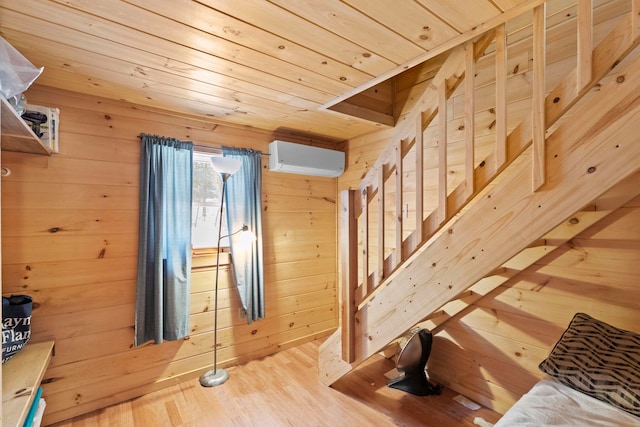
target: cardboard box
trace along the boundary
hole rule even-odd
[[[43,144],[53,153],[59,153],[59,110],[58,108],[27,104],[25,109],[28,111],[36,111],[44,114],[48,117],[46,123],[41,124],[39,128],[42,135],[40,138]]]

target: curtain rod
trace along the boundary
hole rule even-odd
[[[193,143],[194,148],[200,148],[205,150],[206,151],[220,153],[222,152],[222,148],[221,147],[217,147],[207,146],[197,144]],[[263,156],[270,156],[270,154],[269,153],[265,153],[259,150],[254,150],[254,151],[258,152]]]
[[[187,141],[192,143],[195,149],[196,148],[200,148],[205,150],[206,151],[221,153],[223,147],[207,146],[193,143],[192,141]],[[259,150],[254,150],[265,156],[270,156],[270,154],[269,153],[265,153]],[[140,135],[137,135],[138,139],[140,139],[142,134],[138,134]]]

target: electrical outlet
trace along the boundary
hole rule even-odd
[[[408,213],[408,204],[403,204],[402,207],[402,215],[404,218],[408,218],[409,214]]]

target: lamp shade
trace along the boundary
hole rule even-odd
[[[251,247],[251,246],[257,239],[254,233],[248,229],[247,225],[244,225],[238,236],[236,247],[241,250],[245,250]]]
[[[241,165],[241,160],[233,158],[228,157],[216,156],[212,156],[210,160],[211,160],[214,170],[221,174],[226,174],[231,175],[238,171]]]

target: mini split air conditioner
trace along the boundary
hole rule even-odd
[[[315,147],[277,140],[273,140],[269,145],[269,170],[272,171],[316,176],[331,177],[337,177],[343,173],[345,162],[345,156],[344,152]]]

